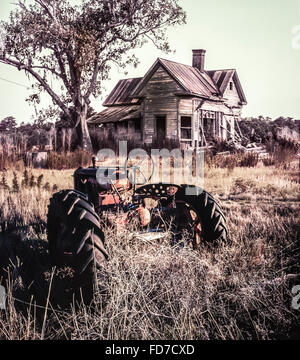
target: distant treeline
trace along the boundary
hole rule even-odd
[[[249,141],[254,142],[259,142],[266,143],[270,141],[277,141],[284,136],[290,140],[299,140],[299,123],[291,118],[280,117],[275,120],[273,120],[261,116],[257,118],[246,118],[239,121],[239,125],[242,133]],[[284,133],[283,129],[287,129],[288,131]]]
[[[19,154],[36,149],[41,151],[45,150],[64,151],[71,151],[75,149],[76,145],[76,135],[72,128],[57,127],[52,123],[44,123],[34,122],[33,124],[27,123],[22,123],[18,126],[14,117],[8,117],[0,121],[0,152],[7,154],[16,153],[14,154]]]

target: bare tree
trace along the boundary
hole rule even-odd
[[[40,94],[44,91],[50,95],[54,104],[60,108],[76,130],[83,148],[90,151],[92,147],[87,125],[87,111],[91,95],[98,97],[101,93],[101,82],[107,78],[113,62],[123,68],[130,63],[137,64],[137,60],[134,55],[127,55],[129,50],[142,46],[146,41],[152,41],[158,49],[169,51],[169,45],[165,35],[166,27],[173,25],[185,23],[185,13],[178,4],[178,0],[83,0],[81,5],[72,5],[66,0],[36,0],[31,4],[27,4],[25,0],[19,0],[17,9],[11,13],[10,21],[6,23],[1,23],[4,33],[2,50],[0,52],[0,62],[10,65],[24,71],[35,80],[32,86],[33,92],[28,99],[35,104],[40,102]]]

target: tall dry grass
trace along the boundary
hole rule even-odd
[[[20,224],[26,228],[25,234],[15,236],[5,241],[14,244],[18,259],[11,272],[7,310],[0,313],[0,339],[269,339],[290,338],[299,335],[300,312],[291,308],[293,278],[286,275],[300,273],[300,247],[299,204],[300,186],[295,177],[299,170],[296,163],[291,168],[284,170],[271,166],[265,167],[261,163],[254,168],[236,167],[228,174],[228,169],[211,166],[205,166],[205,188],[221,201],[227,218],[230,237],[228,242],[213,248],[203,245],[198,253],[187,247],[171,247],[167,238],[158,243],[143,242],[128,234],[135,229],[127,228],[120,232],[115,228],[105,228],[106,246],[110,256],[105,273],[98,276],[100,289],[96,289],[94,303],[90,308],[80,304],[67,305],[72,302],[72,290],[76,287],[71,269],[56,269],[53,278],[48,256],[45,228],[31,225],[46,220],[47,206],[55,184],[57,189],[72,188],[72,171],[32,170],[28,173],[29,185],[24,184],[24,173],[9,171],[5,173],[8,188],[0,188],[1,223]],[[50,286],[51,290],[47,308],[47,297]],[[42,174],[43,178],[38,187],[38,179]],[[14,184],[16,180],[19,185],[19,191]],[[35,179],[30,186],[32,175]],[[43,188],[48,181],[49,187]]]

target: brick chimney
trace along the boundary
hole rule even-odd
[[[201,72],[204,72],[204,70],[205,56],[206,50],[202,49],[198,49],[196,50],[192,50],[193,54],[193,61],[192,66],[196,68]]]

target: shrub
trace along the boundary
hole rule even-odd
[[[258,159],[258,154],[254,153],[235,153],[237,154],[225,155],[218,155],[218,154],[210,159],[210,166],[213,166],[217,168],[224,168],[228,169],[229,173],[232,172],[235,167],[254,167],[258,164],[259,158]]]
[[[90,130],[90,135],[93,148],[97,153],[100,149],[108,148],[111,149],[115,151],[117,150],[117,140],[114,136],[111,130],[106,135],[103,133],[96,130]]]
[[[251,153],[246,153],[241,155],[241,158],[239,162],[239,166],[244,167],[254,167],[258,164],[259,158],[258,154],[257,153],[249,152]]]
[[[232,171],[235,167],[239,165],[239,155],[236,154],[232,155],[215,155],[217,156],[213,157],[212,162],[213,166],[219,168],[226,168]]]
[[[298,143],[294,142],[284,139],[282,139],[276,144],[274,148],[273,155],[276,167],[277,166],[281,166],[283,165],[288,166],[290,162],[294,160],[296,154],[300,151],[300,147]]]
[[[0,187],[4,189],[9,189],[9,186],[7,182],[6,175],[4,172],[2,175],[1,183],[0,181]]]
[[[255,184],[252,180],[248,179],[241,178],[237,178],[234,183],[235,192],[239,193],[243,193],[248,191],[251,190],[255,189]]]
[[[50,191],[50,186],[49,182],[46,182],[44,186],[43,187],[44,190],[49,191]]]
[[[29,180],[29,185],[30,187],[34,187],[36,185],[34,175],[31,175],[30,182]]]
[[[274,161],[273,157],[266,157],[268,158],[263,158],[262,161],[264,165],[265,166],[273,166],[275,165],[275,161]]]
[[[43,179],[43,174],[42,174],[38,177],[37,182],[37,187],[40,188],[41,188],[41,186]]]
[[[28,187],[29,183],[29,178],[27,169],[25,169],[23,174],[22,187]]]
[[[93,154],[86,152],[82,150],[75,150],[74,152],[70,153],[65,153],[51,152],[48,154],[47,163],[47,168],[50,169],[59,169],[57,170],[66,169],[77,168],[80,166],[84,167],[90,165]]]
[[[13,184],[12,182],[13,187],[13,191],[15,192],[19,192],[20,188],[16,172],[13,172]]]

